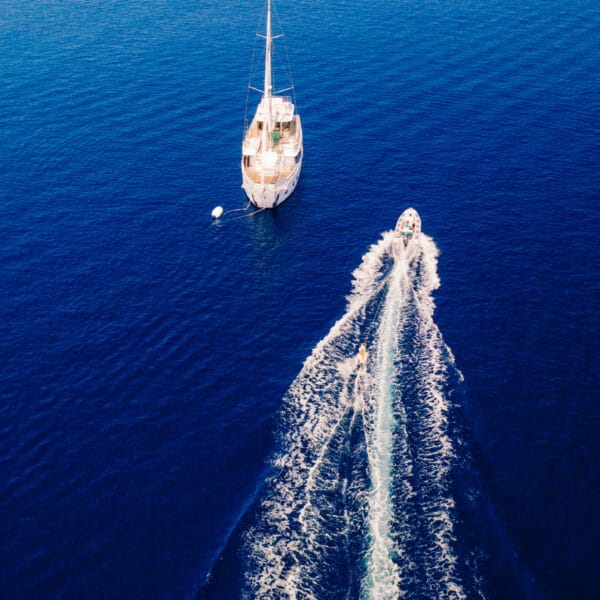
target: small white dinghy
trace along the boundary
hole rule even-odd
[[[411,240],[417,240],[421,232],[421,218],[415,209],[411,207],[405,210],[398,219],[395,230],[395,237],[402,239],[405,248]]]

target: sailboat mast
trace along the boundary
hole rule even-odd
[[[264,145],[265,148],[271,146],[271,132],[272,128],[271,117],[272,110],[271,104],[272,86],[271,63],[271,47],[272,43],[271,20],[271,0],[268,0],[267,5],[266,41],[265,62],[264,86],[265,112],[265,125],[263,129],[268,146]]]

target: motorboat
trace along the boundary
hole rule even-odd
[[[405,210],[398,219],[395,230],[395,237],[401,239],[405,247],[413,240],[417,240],[421,232],[421,218],[415,209],[411,207]]]

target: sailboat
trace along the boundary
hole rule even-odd
[[[264,90],[259,90],[263,94],[253,118],[245,132],[242,147],[242,187],[251,203],[259,208],[273,208],[281,204],[292,194],[299,180],[302,165],[303,151],[301,120],[290,97],[277,94],[284,92],[273,92],[272,84],[271,55],[273,40],[280,36],[273,36],[271,30],[271,0],[267,0],[267,8],[265,61],[264,78]]]

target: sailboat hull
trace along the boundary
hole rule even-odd
[[[255,181],[248,173],[244,166],[244,162],[242,158],[242,186],[250,202],[258,208],[264,208],[269,209],[277,207],[285,201],[294,191],[300,177],[302,162],[301,160],[297,163],[290,173],[288,177],[280,179],[273,183],[266,181]],[[263,180],[268,178],[262,177]]]
[[[265,66],[263,95],[250,125],[245,131],[242,146],[242,187],[252,204],[261,209],[272,209],[284,202],[295,190],[300,176],[303,154],[301,119],[290,96],[281,96],[273,92],[271,66],[271,49],[273,38],[271,31],[271,0],[268,0],[265,42]]]

